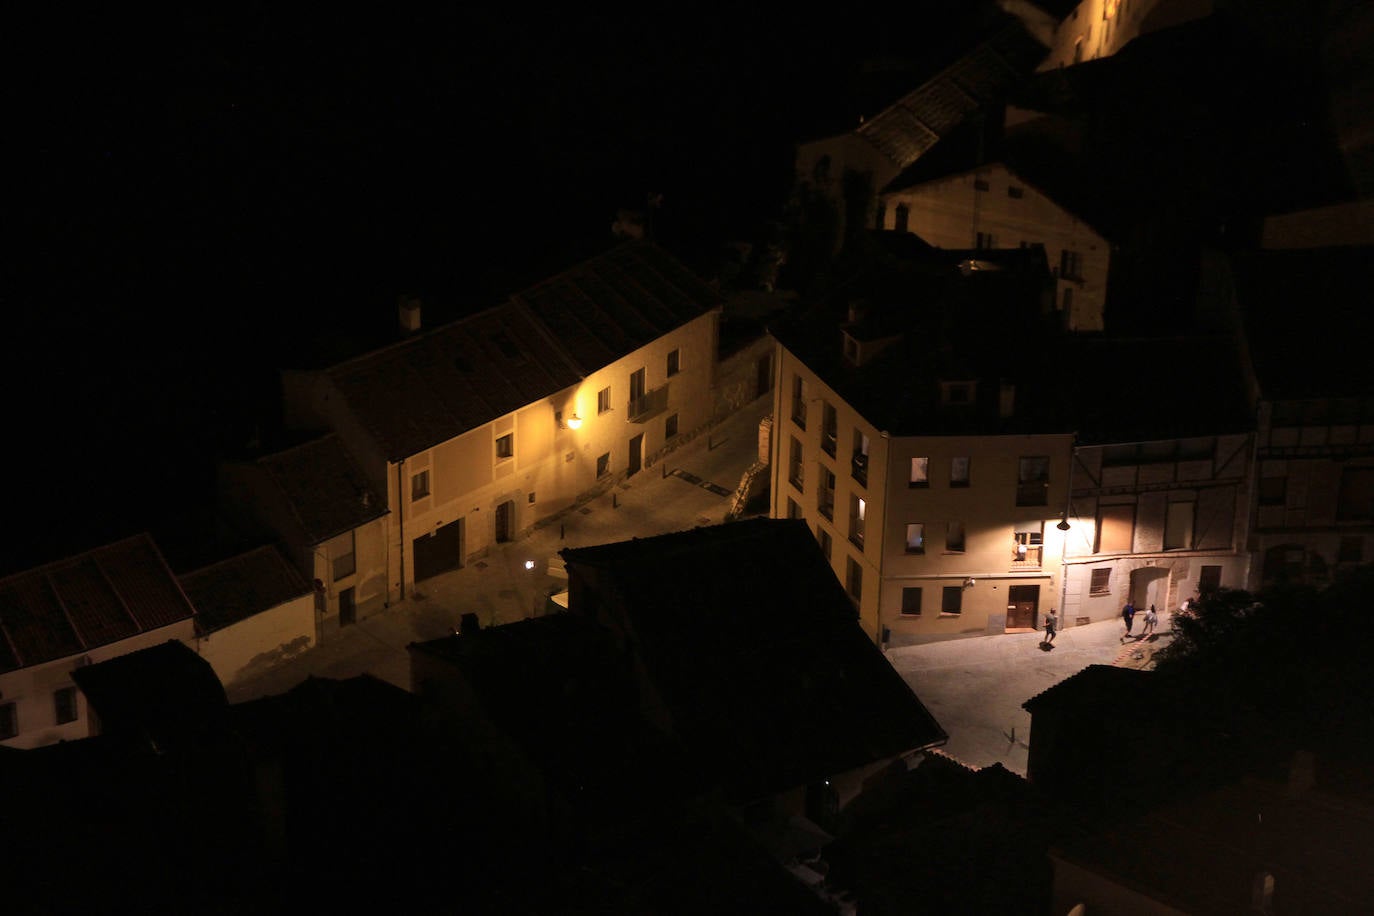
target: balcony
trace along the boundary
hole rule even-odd
[[[628,421],[635,423],[642,423],[664,412],[668,406],[669,385],[665,384],[637,397],[633,397],[628,401],[627,411]]]
[[[1037,545],[1032,546],[1018,545],[1014,551],[1011,566],[1015,568],[1040,568],[1042,564],[1042,556],[1043,546]]]

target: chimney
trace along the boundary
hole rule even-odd
[[[1009,418],[1014,414],[1015,387],[1013,383],[1004,381],[1000,383],[999,396],[999,417],[1004,418]]]
[[[421,300],[417,297],[401,295],[398,299],[398,313],[400,330],[404,334],[414,333],[420,330],[421,324]]]

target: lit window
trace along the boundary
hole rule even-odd
[[[850,525],[850,540],[859,547],[863,546],[865,535],[866,509],[866,500],[856,496],[851,496]]]
[[[496,438],[496,457],[503,460],[513,457],[513,434],[507,434]]]
[[[929,459],[926,457],[912,457],[910,461],[910,468],[909,487],[914,488],[918,488],[927,487],[929,482],[928,477],[928,467]]]
[[[905,551],[909,554],[924,554],[924,525],[921,523],[908,523],[906,526],[906,542]]]
[[[417,501],[430,495],[430,483],[429,470],[424,470],[412,475],[412,501]]]
[[[680,353],[679,349],[674,349],[667,354],[666,376],[671,377],[679,373],[680,369]]]
[[[598,414],[603,414],[611,410],[611,389],[609,386],[598,391],[597,398],[597,410]]]
[[[56,723],[60,725],[76,721],[78,717],[77,706],[77,692],[75,687],[67,686],[54,691],[54,702]]]

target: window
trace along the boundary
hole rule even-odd
[[[826,519],[833,519],[834,503],[834,492],[836,481],[835,475],[824,465],[818,465],[818,477],[817,500],[818,510]]]
[[[866,515],[866,500],[856,496],[851,496],[850,521],[850,540],[857,546],[862,547],[864,543]]]
[[[867,481],[869,438],[857,429],[854,433],[854,443],[852,461],[852,478],[866,487]]]
[[[787,500],[787,519],[799,519],[804,517],[800,506],[796,501],[789,497]]]
[[[990,186],[987,180],[982,178],[975,178],[974,185],[975,190],[980,191],[988,191]]]
[[[1207,565],[1201,567],[1198,585],[1198,593],[1204,595],[1219,588],[1221,584],[1221,575],[1222,567],[1218,565]]]
[[[1358,468],[1345,468],[1342,472],[1337,505],[1337,520],[1363,520],[1374,519],[1374,467],[1360,467]]]
[[[664,432],[665,440],[674,438],[678,433],[678,414],[669,415],[665,420],[665,428]]]
[[[1337,561],[1341,563],[1362,563],[1363,545],[1363,538],[1359,536],[1346,536],[1340,538]]]
[[[1008,185],[1007,192],[1008,197],[1015,199],[1021,199],[1024,195],[1024,190],[1020,186]]]
[[[851,364],[857,365],[859,361],[859,351],[858,344],[855,338],[847,333],[843,333],[843,352],[845,360]]]
[[[789,437],[789,460],[788,471],[789,481],[799,490],[804,490],[803,452],[801,443],[794,437]]]
[[[606,477],[610,471],[610,453],[601,454],[597,459],[596,468],[596,474],[598,478]]]
[[[0,705],[0,740],[4,740],[18,736],[18,726],[16,704],[12,702]]]
[[[882,203],[878,203],[876,207],[875,220],[875,228],[881,230],[885,228],[886,216],[886,206]]]
[[[922,589],[918,587],[902,587],[901,612],[902,616],[919,616],[921,612],[922,596]]]
[[[965,552],[965,530],[962,522],[948,522],[946,533],[946,549],[948,552],[959,553]]]
[[[76,721],[78,717],[77,706],[77,692],[75,686],[67,686],[54,691],[54,702],[56,723],[60,725]]]
[[[1043,538],[1043,521],[1021,522],[1014,525],[1013,538],[1013,565],[1033,566],[1038,567],[1042,565]]]
[[[966,457],[955,457],[951,459],[950,472],[950,487],[968,487],[970,479],[970,459]]]
[[[1090,587],[1089,592],[1090,596],[1106,596],[1111,594],[1110,583],[1111,569],[1108,567],[1095,569],[1091,571]]]
[[[608,386],[598,391],[597,398],[597,411],[599,415],[608,412],[612,409],[611,404],[611,388]]]
[[[942,403],[947,406],[967,406],[974,403],[976,390],[976,382],[966,381],[957,382],[941,382]]]
[[[975,240],[975,248],[981,250],[988,250],[996,247],[996,243],[995,236],[991,233],[977,232]]]
[[[1049,469],[1049,458],[1044,456],[1035,456],[1019,458],[1017,499],[1016,506],[1043,506],[1048,504]]]
[[[836,456],[837,438],[837,414],[834,406],[827,402],[822,402],[822,415],[821,448],[832,457]]]
[[[833,544],[832,539],[828,531],[817,525],[817,539],[823,555],[828,562],[831,561],[833,548]]]
[[[1097,548],[1095,552],[1104,553],[1130,552],[1132,548],[1135,507],[1133,503],[1128,505],[1100,506],[1098,515]]]
[[[500,460],[508,459],[513,457],[513,432],[496,438],[496,457]]]
[[[944,586],[942,591],[941,614],[962,614],[962,600],[963,590],[962,586]]]
[[[674,349],[668,353],[666,365],[666,377],[672,377],[679,373],[680,369],[680,349]]]
[[[1062,291],[1061,310],[1065,312],[1071,312],[1073,305],[1073,295],[1074,291],[1072,287],[1065,287]]]
[[[924,554],[924,525],[921,523],[908,523],[906,526],[906,533],[905,552],[909,554]]]
[[[806,429],[807,411],[807,382],[800,376],[794,374],[792,390],[792,419],[800,429]]]
[[[1060,277],[1067,280],[1074,280],[1081,279],[1081,252],[1065,249],[1061,251]]]
[[[1167,508],[1165,529],[1163,546],[1165,550],[1178,549],[1188,549],[1192,547],[1195,509],[1195,503],[1191,501],[1170,502]]]
[[[847,572],[846,585],[848,594],[856,604],[860,604],[862,597],[862,567],[853,557],[847,557]]]
[[[430,481],[429,470],[427,469],[412,475],[412,501],[416,501],[430,496]]]
[[[907,232],[909,224],[909,207],[904,204],[899,204],[895,209],[894,230],[900,232]]]
[[[1259,506],[1283,506],[1286,502],[1286,476],[1276,476],[1272,477],[1262,477],[1259,483]]]
[[[531,491],[527,496],[527,503],[532,505],[536,503],[536,495],[535,491]]]
[[[929,458],[925,457],[912,457],[910,463],[909,488],[923,488],[929,486],[928,471]]]
[[[350,531],[332,539],[325,544],[325,551],[331,562],[333,581],[338,581],[356,572],[355,541],[354,531]]]

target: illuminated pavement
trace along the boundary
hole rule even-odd
[[[708,432],[702,434],[597,498],[519,541],[494,547],[488,554],[460,569],[418,583],[417,592],[348,628],[328,625],[318,646],[270,670],[238,682],[227,689],[232,702],[285,692],[309,676],[345,678],[366,672],[409,690],[408,644],[449,635],[459,625],[462,613],[476,613],[483,627],[542,614],[548,595],[567,586],[557,573],[559,549],[590,546],[724,522],[735,489],[746,469],[757,460],[759,421],[771,411],[771,395],[756,400]],[[534,561],[534,569],[525,569],[525,561]]]
[[[888,650],[887,657],[950,736],[943,750],[967,765],[978,768],[997,763],[1022,776],[1026,771],[1031,719],[1021,703],[1091,664],[1114,664],[1133,667],[1149,667],[1152,653],[1169,642],[1169,615],[1161,614],[1156,640],[1149,642],[1123,642],[1124,626],[1118,619],[1061,629],[1050,652],[1040,649],[1043,633],[1023,633],[952,640]]]

